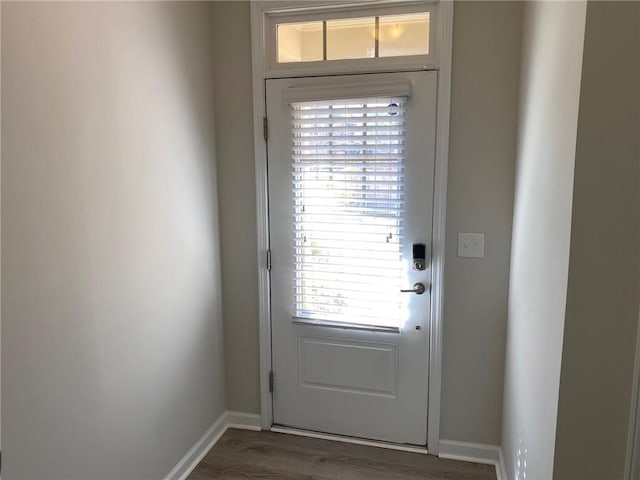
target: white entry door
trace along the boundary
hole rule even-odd
[[[430,287],[437,72],[417,72],[267,80],[269,210],[271,258],[272,350],[274,424],[296,428],[415,445],[426,445],[427,429]],[[425,266],[414,268],[414,257],[425,257]]]

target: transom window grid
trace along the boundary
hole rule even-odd
[[[430,52],[430,29],[431,13],[427,11],[389,15],[378,15],[355,18],[341,18],[276,24],[277,63],[291,63],[397,57],[416,55],[427,56]]]
[[[295,318],[387,327],[400,327],[407,316],[406,296],[399,294],[406,274],[402,252],[404,231],[405,179],[405,98],[367,98],[359,99],[293,103],[291,107],[292,118],[294,259],[294,306]]]

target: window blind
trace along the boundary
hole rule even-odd
[[[404,204],[405,105],[406,97],[383,97],[291,103],[293,151],[293,223],[295,259],[294,280],[294,309],[296,318],[379,326],[399,327],[405,315],[405,300],[399,292],[402,286],[404,272],[402,255]]]

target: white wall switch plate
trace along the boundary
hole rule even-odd
[[[466,257],[479,258],[484,257],[484,233],[458,233],[458,257]]]

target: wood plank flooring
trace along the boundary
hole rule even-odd
[[[433,456],[303,437],[269,432],[260,432],[230,429],[222,437],[191,474],[187,480],[209,480],[213,479],[236,480],[254,479],[271,480],[429,480],[441,479],[472,480],[496,480],[496,474],[493,466],[437,458]]]

